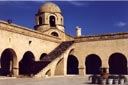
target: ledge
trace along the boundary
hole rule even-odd
[[[61,39],[56,37],[51,37],[53,36],[46,35],[38,31],[34,30],[32,30],[32,29],[17,25],[12,23],[13,24],[10,24],[4,21],[0,20],[0,30],[6,30],[7,31],[16,33],[21,34],[23,35],[32,37],[44,40],[55,42],[60,43],[61,41]]]
[[[124,32],[120,33],[112,33],[108,34],[98,35],[87,36],[75,37],[75,42],[82,42],[95,41],[108,40],[122,39],[124,39],[128,38],[128,32]]]

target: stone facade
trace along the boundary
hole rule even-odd
[[[75,37],[69,35],[65,33],[64,28],[64,17],[62,16],[60,8],[55,4],[53,3],[46,3],[40,7],[35,17],[36,17],[35,26],[35,30],[13,24],[14,23],[9,23],[4,21],[0,21],[0,61],[1,59],[0,66],[0,75],[9,76],[15,76],[26,75],[28,76],[33,75],[37,77],[53,76],[75,74],[79,75],[96,74],[94,73],[99,74],[100,72],[99,68],[109,68],[109,72],[112,74],[128,74],[127,69],[127,64],[128,54],[127,50],[128,46],[128,33],[122,33],[106,34],[102,35],[86,36],[81,36],[81,29],[77,29],[77,36]]]

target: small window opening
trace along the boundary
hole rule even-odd
[[[58,37],[59,36],[57,32],[52,32],[51,35]]]
[[[39,17],[39,25],[42,25],[42,17]]]
[[[56,26],[55,23],[55,17],[54,16],[50,16],[50,22],[49,20],[50,24],[50,27],[55,27]]]

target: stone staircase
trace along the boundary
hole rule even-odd
[[[34,75],[38,73],[45,67],[55,59],[57,58],[62,54],[72,45],[73,45],[74,41],[66,41],[68,42],[63,42],[51,52],[40,61],[35,62],[33,70],[33,73]]]

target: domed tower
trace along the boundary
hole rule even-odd
[[[64,32],[64,19],[61,13],[61,10],[56,4],[50,2],[43,4],[39,9],[37,14],[36,15],[35,31],[36,30],[43,32],[48,30],[49,29],[58,29]]]

